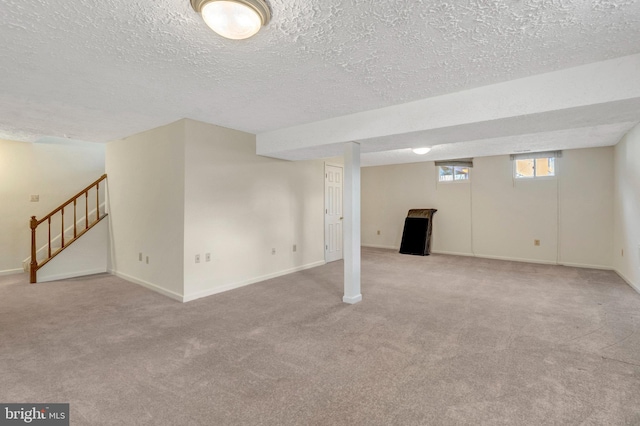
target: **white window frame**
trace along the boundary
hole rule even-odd
[[[442,183],[446,184],[455,183],[467,183],[471,181],[471,171],[473,167],[473,158],[466,158],[464,159],[451,160],[439,161],[435,161],[436,171],[436,181],[438,184]],[[440,172],[442,167],[450,167],[454,168],[452,176],[452,180],[440,180]],[[469,170],[467,179],[461,179],[455,180],[455,168],[465,168]]]
[[[512,154],[510,157],[512,161],[512,174],[513,178],[519,181],[526,181],[541,180],[556,179],[558,175],[558,171],[559,161],[557,161],[562,155],[562,151],[551,151],[547,152],[528,153],[516,154]],[[554,173],[553,175],[537,176],[536,171],[535,160],[542,159],[546,159],[554,158],[554,164],[553,169]],[[534,160],[534,176],[519,176],[517,172],[517,160]]]
[[[437,179],[438,183],[442,183],[446,184],[453,183],[463,183],[471,181],[471,168],[467,166],[453,166],[441,165],[436,168]],[[441,175],[440,172],[442,167],[450,167],[454,169],[451,180],[440,180]],[[467,179],[455,179],[455,169],[469,169],[468,175]]]

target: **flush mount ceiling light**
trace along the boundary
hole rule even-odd
[[[427,153],[432,149],[428,147],[423,147],[421,148],[416,148],[412,149],[413,153],[420,155],[423,155]]]
[[[205,22],[213,31],[226,38],[237,40],[246,39],[256,34],[260,28],[268,23],[271,17],[270,11],[264,0],[190,0],[192,6],[195,11],[201,14]]]

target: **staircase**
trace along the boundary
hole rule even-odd
[[[30,222],[31,234],[31,255],[29,261],[30,283],[37,283],[37,271],[44,266],[106,217],[106,174],[105,174],[45,216],[41,220],[32,215]]]

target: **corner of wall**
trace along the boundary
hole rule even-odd
[[[614,148],[614,230],[613,247],[614,271],[633,288],[640,293],[640,223],[638,219],[640,215],[640,123],[627,133]]]
[[[184,282],[185,300],[193,300],[322,264],[324,260],[323,228],[324,180],[322,160],[293,162],[264,157],[256,154],[256,136],[245,132],[187,119],[186,126],[184,239]],[[199,256],[200,262],[196,263],[195,256]],[[212,256],[206,261],[207,252]]]
[[[185,120],[179,120],[170,124],[122,139],[107,144],[106,163],[108,178],[108,199],[110,219],[110,270],[115,275],[158,292],[174,299],[182,301],[184,292],[183,262],[184,240]]]

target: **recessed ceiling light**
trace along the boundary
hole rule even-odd
[[[413,153],[420,155],[423,155],[427,153],[432,149],[428,147],[423,147],[421,148],[416,148],[412,149]]]
[[[268,5],[262,0],[190,0],[192,6],[195,11],[201,14],[206,24],[214,31],[225,38],[239,40],[248,38],[256,34],[260,28],[268,23],[271,17],[270,11]]]

